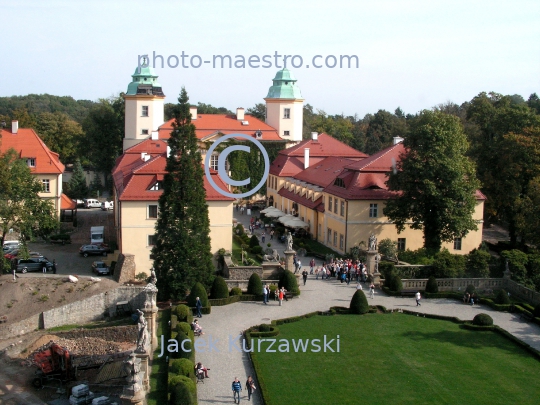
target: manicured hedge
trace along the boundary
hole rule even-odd
[[[183,304],[176,306],[174,313],[175,311],[177,318],[178,323],[179,322],[183,322],[192,323],[193,319],[193,315],[191,309],[187,306]]]
[[[473,324],[479,326],[491,326],[493,325],[493,321],[492,317],[487,314],[483,313],[478,313],[473,319]]]
[[[486,298],[480,298],[480,302],[481,304],[485,304],[489,306],[493,309],[497,311],[508,312],[514,312],[515,308],[513,304],[496,304],[493,300]]]
[[[188,300],[188,306],[193,307],[197,306],[196,305],[196,298],[199,297],[203,307],[208,307],[208,296],[207,292],[205,288],[201,283],[197,282],[191,289],[190,294],[188,297],[187,302]]]
[[[187,377],[182,375],[169,374],[169,387],[170,397],[169,404],[174,405],[197,405],[197,398],[196,385],[194,381]]]
[[[211,290],[211,295],[212,299],[219,299],[228,298],[229,294],[227,283],[225,281],[223,277],[219,276],[217,276],[214,280]]]
[[[175,359],[170,362],[169,373],[173,373],[173,374],[185,376],[189,378],[195,382],[194,364],[191,360],[184,358],[179,359]]]
[[[256,273],[252,273],[252,274],[249,279],[248,284],[247,293],[253,295],[262,295],[262,282],[260,276]]]
[[[364,314],[370,311],[369,304],[368,305],[367,299],[363,291],[357,289],[350,302],[350,308],[349,306],[350,313],[355,314]]]
[[[237,287],[233,287],[230,292],[230,296],[238,296],[242,295],[242,291],[241,288]]]

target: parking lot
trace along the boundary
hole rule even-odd
[[[103,256],[89,256],[86,258],[79,254],[79,248],[84,244],[90,244],[90,226],[105,226],[105,238],[106,242],[114,241],[114,232],[113,215],[112,211],[105,211],[96,208],[92,209],[78,209],[78,228],[71,236],[72,243],[64,245],[60,244],[44,243],[28,243],[29,251],[35,251],[40,253],[50,261],[56,260],[57,264],[57,274],[71,275],[95,275],[91,270],[91,265],[93,261],[99,261],[103,259]]]

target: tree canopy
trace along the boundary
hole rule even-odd
[[[409,135],[404,142],[406,150],[397,163],[395,173],[390,173],[387,183],[389,189],[399,193],[397,198],[389,200],[384,210],[385,215],[394,221],[399,233],[407,226],[424,231],[424,247],[430,251],[439,251],[443,242],[448,242],[456,238],[465,236],[469,231],[477,229],[477,225],[472,217],[476,205],[475,192],[480,185],[476,177],[474,165],[466,156],[468,144],[460,122],[458,118],[438,111],[430,111],[424,110],[411,124]]]

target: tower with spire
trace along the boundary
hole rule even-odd
[[[164,120],[164,104],[165,96],[162,91],[161,85],[157,81],[158,77],[150,66],[145,67],[141,66],[136,68],[124,97],[125,101],[125,131],[123,145],[124,150],[141,142],[141,141],[151,137],[153,132],[157,131],[159,126],[163,124]]]
[[[293,75],[288,69],[285,68],[277,72],[266,98],[266,123],[275,128],[282,139],[295,143],[302,141],[303,123],[303,99],[299,88]]]

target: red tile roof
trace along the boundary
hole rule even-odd
[[[275,129],[262,121],[250,115],[246,115],[243,121],[249,124],[244,126],[241,121],[237,120],[235,115],[215,114],[198,114],[197,119],[190,122],[196,126],[196,135],[199,140],[204,140],[218,133],[228,134],[235,133],[240,133],[255,137],[255,131],[262,131],[262,141],[283,141]],[[173,118],[160,126],[158,130],[160,139],[168,139],[173,128]]]
[[[63,192],[61,195],[61,210],[73,210],[77,208],[77,204],[66,195]]]
[[[167,145],[163,140],[155,141],[148,139],[126,150],[123,155],[117,159],[115,168],[113,170],[113,178],[118,197],[120,201],[157,201],[163,192],[162,190],[154,191],[149,189],[158,181],[162,181],[165,174]],[[232,198],[224,196],[214,189],[204,175],[204,185],[207,201],[232,201]],[[211,169],[211,174],[216,184],[225,191],[228,191],[226,185],[216,172]],[[146,153],[151,157],[145,162],[141,157],[141,153]]]
[[[283,177],[296,176],[304,170],[304,149],[309,147],[309,166],[312,167],[317,165],[324,159],[328,157],[338,157],[351,159],[353,161],[364,159],[369,156],[364,153],[356,150],[336,139],[324,133],[318,135],[317,141],[311,140],[305,140],[296,145],[279,152],[278,157],[271,163],[270,173],[277,176]]]
[[[63,173],[65,168],[59,159],[59,155],[48,148],[33,129],[19,128],[16,134],[13,134],[11,130],[4,129],[0,130],[0,152],[4,153],[11,148],[15,149],[18,153],[20,158],[35,158],[35,167],[30,168],[32,173],[41,174],[59,174]]]
[[[310,209],[317,209],[319,205],[322,205],[323,201],[323,196],[319,197],[318,199],[314,201],[310,199],[295,193],[285,188],[281,188],[278,192],[278,194],[286,198]],[[320,212],[324,212],[324,210]]]
[[[334,182],[336,176],[343,172],[344,168],[354,162],[354,160],[336,157],[329,157],[318,162],[313,162],[310,157],[310,167],[293,176],[295,179],[303,181],[322,187],[326,187]]]

